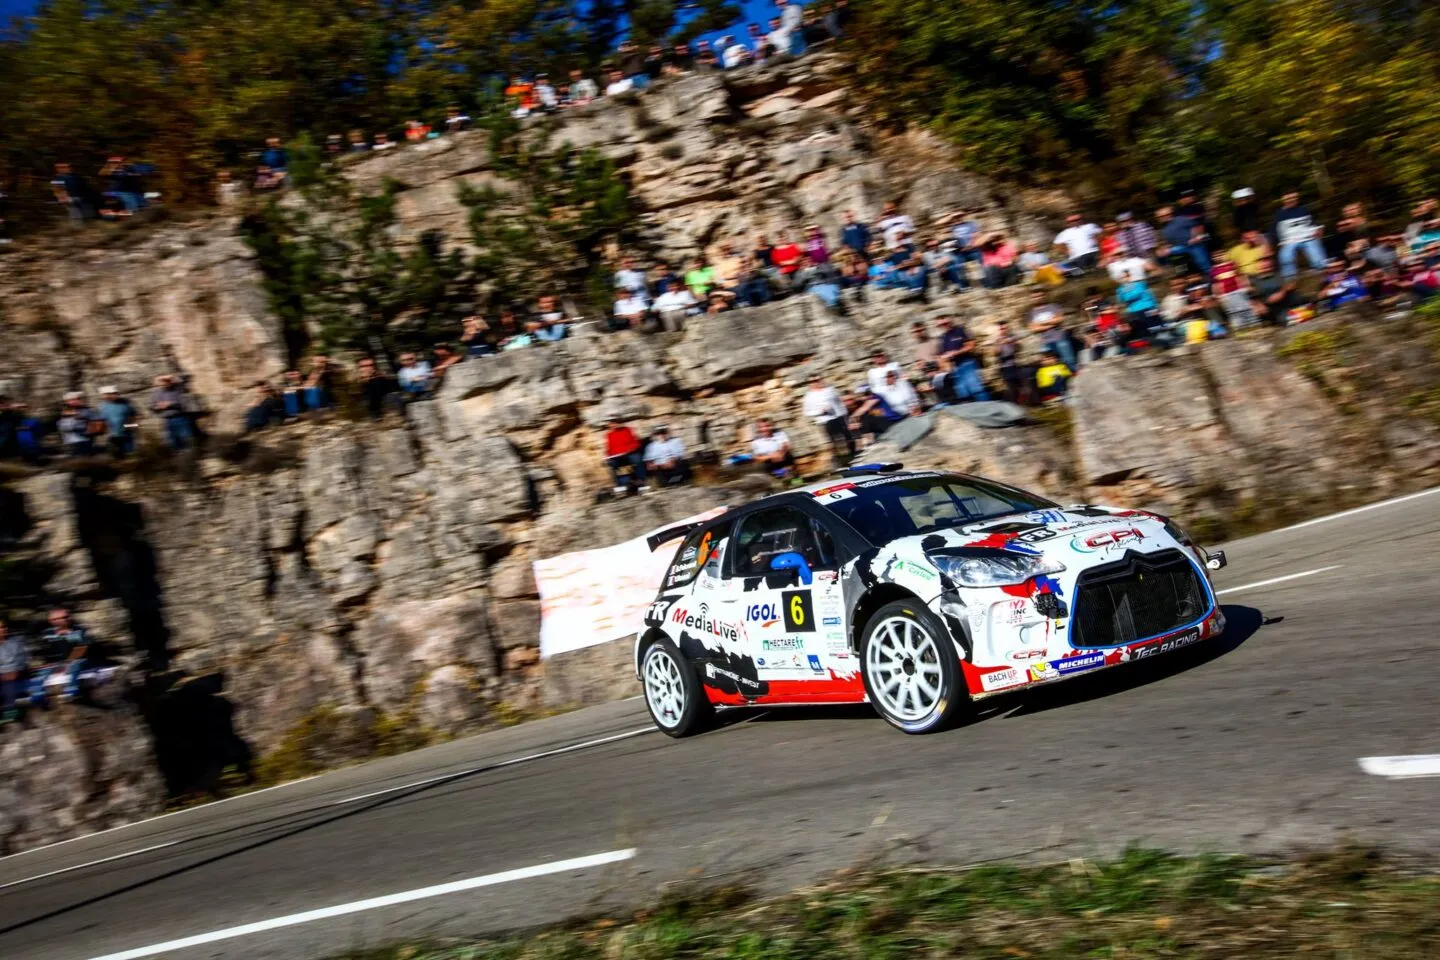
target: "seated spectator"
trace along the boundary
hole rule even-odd
[[[678,285],[661,294],[654,302],[653,309],[665,330],[674,332],[683,329],[686,318],[693,316],[701,311],[700,302],[688,288],[682,285]]]
[[[399,398],[396,380],[379,372],[375,358],[362,356],[358,363],[358,376],[361,393],[367,414],[374,420],[380,420],[384,415],[386,408]]]
[[[1293,279],[1283,278],[1277,274],[1273,257],[1265,256],[1258,262],[1258,272],[1250,281],[1251,306],[1260,321],[1272,326],[1285,326],[1289,321],[1290,311],[1300,305]]]
[[[6,394],[0,394],[0,459],[12,459],[19,456],[18,430],[19,418],[11,400]]]
[[[121,396],[117,388],[113,386],[103,386],[101,390],[101,401],[98,408],[98,415],[105,428],[106,443],[110,453],[117,458],[127,456],[134,451],[138,412],[129,400]]]
[[[894,369],[889,369],[886,374],[886,380],[874,393],[883,400],[893,413],[902,418],[922,413],[921,399],[912,384]]]
[[[17,704],[24,688],[25,675],[29,665],[29,652],[28,645],[20,634],[10,631],[5,621],[0,618],[0,726],[16,720],[18,715]]]
[[[288,167],[288,151],[283,148],[280,137],[271,136],[267,138],[265,148],[260,159],[261,164],[271,169],[272,173],[283,180],[287,173]]]
[[[291,369],[285,372],[281,391],[282,405],[286,420],[291,421],[299,418],[306,410],[304,400],[304,379],[298,370]]]
[[[431,373],[432,389],[438,388],[439,383],[450,368],[461,362],[463,358],[446,343],[441,342],[433,345],[432,354],[434,360]]]
[[[504,352],[529,347],[535,342],[528,323],[522,327],[511,308],[507,306],[501,308],[498,322],[500,339],[499,344],[499,351]]]
[[[660,79],[664,74],[664,68],[667,60],[665,48],[659,45],[651,45],[648,49],[644,58],[643,67],[647,80],[647,86]]]
[[[1344,262],[1338,259],[1330,261],[1327,265],[1324,286],[1321,292],[1321,304],[1331,311],[1347,304],[1366,301],[1369,297],[1367,288],[1358,275]]]
[[[838,458],[843,453],[846,458],[853,458],[856,452],[855,440],[849,429],[847,408],[838,391],[817,374],[811,374],[809,385],[802,402],[802,413],[824,431],[832,447],[833,454]]]
[[[571,100],[574,105],[581,106],[589,104],[599,96],[598,86],[594,80],[584,77],[582,71],[578,69],[569,70]]]
[[[708,315],[732,310],[734,306],[735,295],[729,291],[713,289],[709,293],[708,301],[705,311]]]
[[[751,447],[752,455],[761,471],[777,478],[788,478],[794,475],[795,463],[790,440],[783,430],[777,430],[768,419],[762,418],[756,421]]]
[[[553,112],[558,108],[559,98],[557,90],[551,83],[547,74],[541,73],[536,76],[534,91],[537,110],[547,113]]]
[[[1064,253],[1065,261],[1063,265],[1068,272],[1085,273],[1095,269],[1099,260],[1099,249],[1097,241],[1102,232],[1102,228],[1094,223],[1085,221],[1080,214],[1069,214],[1066,219],[1066,228],[1059,232],[1054,239],[1053,245]]]
[[[317,411],[328,408],[333,404],[335,374],[328,357],[323,354],[317,354],[311,357],[311,368],[304,381],[304,398],[305,408],[309,411]]]
[[[71,164],[62,162],[55,164],[55,174],[51,181],[52,194],[57,202],[66,206],[71,221],[77,223],[94,219],[98,212],[98,199],[91,188],[81,177],[74,173]]]
[[[397,382],[401,390],[411,399],[419,399],[430,393],[434,387],[434,375],[430,362],[418,358],[414,353],[407,352],[400,356],[400,367],[397,373]]]
[[[914,320],[910,325],[912,361],[914,373],[918,376],[927,372],[927,368],[933,369],[938,367],[940,356],[939,343],[938,339],[931,337],[924,322],[920,320]]]
[[[721,69],[719,58],[711,47],[709,41],[704,39],[696,40],[695,69],[700,72],[712,72]]]
[[[716,284],[716,270],[707,264],[703,256],[698,256],[692,259],[690,268],[683,277],[685,286],[700,300],[705,300],[708,296],[710,291]]]
[[[412,119],[406,122],[404,134],[407,142],[412,143],[422,142],[429,138],[430,132],[430,127],[418,120]]]
[[[688,44],[683,42],[675,42],[668,56],[668,65],[673,73],[687,73],[694,70],[694,56]]]
[[[1043,345],[1053,351],[1064,365],[1073,370],[1077,363],[1077,357],[1068,332],[1065,327],[1063,313],[1059,307],[1048,301],[1044,292],[1037,289],[1032,296],[1030,316],[1030,326],[1033,333],[1038,334]]]
[[[858,401],[849,418],[849,428],[853,435],[860,437],[867,446],[880,438],[892,424],[904,418],[904,415],[892,410],[885,399],[865,384],[858,389]]]
[[[1116,218],[1117,228],[1117,236],[1120,242],[1120,249],[1126,256],[1154,259],[1158,240],[1154,228],[1144,221],[1135,219],[1131,213],[1127,211],[1118,214]]]
[[[1207,275],[1212,266],[1206,245],[1208,236],[1203,223],[1176,212],[1172,207],[1161,207],[1156,214],[1162,224],[1160,234],[1165,246],[1157,247],[1157,253],[1173,266],[1185,270],[1196,270]]]
[[[783,280],[788,282],[800,267],[803,254],[802,247],[790,241],[787,231],[779,231],[776,244],[771,252],[771,260],[782,276]]]
[[[949,394],[959,400],[988,401],[990,398],[981,375],[980,356],[974,339],[963,325],[954,324],[950,316],[944,315],[937,319],[937,358],[943,366],[948,365],[947,376],[945,385]]]
[[[810,224],[805,227],[806,235],[803,246],[804,253],[808,256],[813,263],[818,264],[828,263],[830,259],[829,247],[818,224]]]
[[[1051,263],[1047,254],[1039,250],[1039,245],[1033,241],[1026,241],[1017,260],[1018,265],[1026,282],[1058,285],[1064,282],[1064,277],[1060,269]]]
[[[31,673],[29,691],[31,705],[45,703],[51,687],[60,687],[60,696],[65,700],[73,700],[79,696],[81,675],[86,668],[91,642],[85,629],[75,624],[66,608],[56,608],[49,613],[49,628],[42,636],[39,650],[42,666]]]
[[[32,464],[37,464],[44,458],[44,438],[47,432],[47,425],[45,421],[31,412],[27,403],[23,401],[12,401],[10,406],[15,432],[15,445],[22,460]]]
[[[771,298],[770,280],[766,269],[753,254],[743,260],[735,291],[738,302],[747,306],[758,306],[768,303]]]
[[[646,466],[643,458],[640,439],[628,425],[617,421],[606,421],[607,428],[604,441],[606,462],[611,472],[615,494],[624,494],[637,487],[641,493],[649,490]]]
[[[1218,308],[1218,303],[1211,295],[1209,283],[1199,274],[1192,274],[1185,279],[1185,302],[1180,311],[1180,322],[1186,344],[1202,343],[1213,337],[1223,337],[1226,333],[1215,312]]]
[[[902,372],[899,364],[892,361],[886,351],[882,349],[876,349],[872,355],[871,367],[867,371],[867,382],[870,393],[876,393],[887,383],[889,374],[893,372],[898,375]]]
[[[646,446],[643,457],[647,472],[650,476],[655,478],[660,487],[679,485],[689,481],[691,472],[684,443],[679,437],[672,436],[667,427],[662,425],[655,429],[649,442]]]
[[[756,236],[755,246],[752,253],[757,262],[768,271],[774,271],[773,278],[778,281],[781,277],[776,267],[774,256],[774,245],[769,240],[768,235],[760,234]]]
[[[268,382],[261,380],[253,384],[254,396],[254,403],[245,410],[244,433],[255,432],[284,421],[285,417],[284,404],[274,387]]]
[[[1222,251],[1216,254],[1210,277],[1212,284],[1212,292],[1224,311],[1232,329],[1242,329],[1257,323],[1257,318],[1251,305],[1247,278],[1230,259],[1227,252]]]
[[[842,289],[853,291],[856,297],[863,301],[865,297],[864,290],[870,281],[870,271],[866,260],[861,256],[854,254],[848,254],[842,257],[841,280]]]
[[[747,65],[751,60],[750,50],[744,43],[740,42],[732,35],[727,35],[720,38],[719,45],[721,52],[721,62],[724,69],[728,70],[735,69]]]
[[[559,308],[556,298],[552,295],[540,297],[537,313],[539,324],[533,335],[540,342],[553,343],[565,338],[570,330],[564,311]]]
[[[223,169],[218,172],[214,186],[215,202],[222,207],[228,207],[236,205],[244,199],[245,189],[243,182],[234,179],[230,170]]]
[[[57,430],[67,456],[87,456],[95,452],[94,445],[95,436],[104,430],[104,423],[86,403],[83,392],[72,391],[64,394],[60,416],[57,422]]]
[[[720,244],[719,253],[712,264],[714,283],[724,289],[738,293],[741,275],[744,270],[744,260],[735,252],[733,243],[726,241]]]
[[[1148,258],[1132,256],[1127,254],[1112,254],[1103,261],[1110,277],[1118,286],[1138,280],[1143,282],[1150,275],[1160,271]]]
[[[871,239],[871,231],[868,225],[857,220],[855,212],[851,209],[847,209],[843,215],[844,220],[841,236],[841,244],[859,256],[868,258]]]
[[[842,310],[841,298],[840,273],[833,264],[826,262],[818,264],[812,261],[808,254],[802,254],[800,269],[792,277],[793,288],[798,292],[807,292],[819,300],[831,311],[838,312]]]
[[[997,289],[1012,285],[1019,280],[1020,272],[1016,263],[1017,253],[1015,248],[1002,233],[995,233],[988,236],[980,246],[981,259],[983,274],[982,284],[989,289]]]
[[[471,315],[462,321],[462,331],[460,339],[462,348],[467,356],[474,357],[493,355],[496,351],[489,324],[480,315]]]
[[[102,196],[119,204],[118,208],[103,210],[101,215],[128,217],[138,212],[145,204],[143,187],[139,167],[130,164],[123,155],[111,155],[98,173],[104,185]],[[283,178],[284,170],[278,175]]]
[[[445,126],[447,133],[455,133],[469,129],[471,122],[470,116],[461,111],[458,105],[452,104],[447,107],[446,113]]]
[[[621,268],[614,274],[613,287],[618,290],[623,290],[628,295],[649,301],[649,288],[645,272],[637,268],[633,257],[626,256],[621,259]]]
[[[349,144],[348,148],[350,153],[360,153],[367,152],[371,149],[363,131],[359,129],[354,129],[349,132],[348,137]]]
[[[649,311],[649,305],[643,297],[635,293],[623,293],[614,305],[611,326],[612,330],[639,329],[645,321]]]
[[[752,23],[747,26],[747,34],[751,51],[750,55],[751,63],[762,64],[773,55],[773,50],[762,28],[759,24]]]
[[[1148,328],[1159,311],[1159,306],[1148,283],[1143,280],[1125,282],[1116,289],[1116,300],[1125,308],[1128,319],[1132,328],[1137,327],[1137,318],[1144,318],[1139,326]]]
[[[1243,234],[1240,242],[1230,248],[1227,252],[1230,260],[1240,272],[1246,276],[1253,276],[1258,273],[1260,260],[1271,255],[1271,247],[1264,235],[1257,230],[1252,229]]]
[[[376,133],[372,148],[373,151],[381,152],[391,150],[398,146],[398,143],[390,140],[386,132]]]
[[[1041,401],[1049,401],[1063,399],[1067,392],[1068,382],[1073,375],[1072,369],[1062,361],[1052,347],[1047,346],[1043,350],[1042,362],[1035,372],[1035,382]]]
[[[634,88],[634,82],[629,78],[625,77],[621,71],[617,69],[609,71],[608,78],[608,84],[605,90],[605,96],[612,97],[631,92]]]

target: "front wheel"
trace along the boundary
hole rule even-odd
[[[641,676],[646,704],[654,722],[661,731],[672,737],[683,737],[702,730],[713,715],[713,709],[693,669],[670,640],[662,637],[646,648],[641,665]]]
[[[917,734],[941,730],[969,698],[961,688],[958,661],[954,647],[942,625],[918,602],[898,601],[884,605],[866,624],[861,643],[862,675],[870,702],[887,721],[904,732]]]

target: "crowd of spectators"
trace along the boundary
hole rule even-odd
[[[66,608],[56,608],[49,612],[48,626],[34,645],[0,618],[0,726],[16,720],[22,707],[44,708],[55,702],[66,702],[83,698],[92,686],[107,681],[113,673],[113,668],[104,668],[102,658],[97,657],[91,637],[85,628],[76,623]]]
[[[69,457],[108,455],[121,460],[135,452],[140,421],[143,415],[139,407],[114,386],[101,387],[98,402],[92,403],[83,390],[64,392],[54,416],[32,411],[26,402],[0,394],[0,459],[18,459],[37,464],[56,453]],[[200,422],[207,413],[198,397],[191,390],[187,377],[164,373],[155,378],[145,406],[155,419],[166,444],[174,451],[185,451],[195,446],[205,433]]]

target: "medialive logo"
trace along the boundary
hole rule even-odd
[[[671,621],[691,630],[711,635],[724,640],[739,642],[743,635],[743,628],[737,625],[730,624],[711,618],[706,607],[702,605],[697,614],[693,614],[682,608],[676,608],[671,615]]]

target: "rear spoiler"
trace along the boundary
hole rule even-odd
[[[660,545],[685,536],[694,530],[709,523],[715,518],[711,517],[704,520],[683,523],[663,529],[647,537],[646,540],[649,550],[653,553]]]

